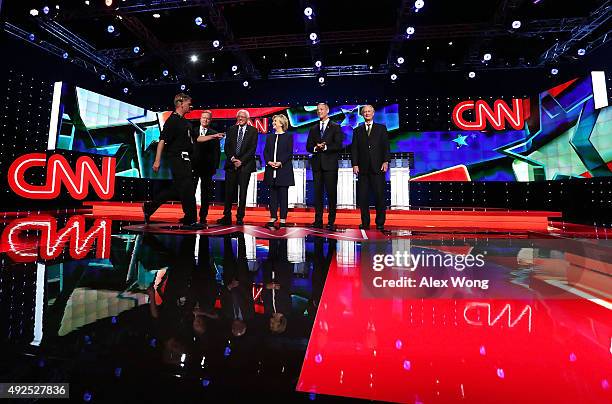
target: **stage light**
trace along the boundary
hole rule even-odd
[[[231,70],[233,72],[237,72],[238,68],[238,66],[236,65],[232,65]]]
[[[133,52],[136,54],[138,54],[140,51],[140,47],[138,46],[134,46],[133,48]]]
[[[586,54],[586,50],[584,48],[580,48],[579,50],[578,48],[577,54],[580,56],[584,56]]]
[[[191,55],[190,57],[190,61],[193,62],[197,62],[198,60],[198,56],[194,54],[195,55]]]
[[[195,19],[195,23],[197,26],[201,26],[203,22],[203,21],[202,17],[196,17]]]
[[[167,76],[169,75],[169,71],[166,69],[165,68],[162,72],[162,75],[166,77]]]
[[[32,33],[28,35],[28,39],[31,41],[34,41],[35,39],[35,35]]]
[[[485,53],[483,56],[483,60],[486,61],[490,61],[492,57],[493,56],[489,53]]]
[[[219,48],[220,46],[220,41],[218,40],[213,40],[212,44],[214,48]]]
[[[414,4],[415,7],[417,11],[422,8],[424,7],[424,1],[422,0],[416,0]]]
[[[557,68],[552,68],[550,72],[551,72],[552,75],[557,75],[559,71]]]
[[[36,17],[34,16],[38,16],[39,13],[37,9],[31,9],[30,11],[30,15]]]
[[[130,91],[129,90],[126,86],[124,89],[123,87],[123,93],[126,94]]]
[[[398,77],[397,74],[393,73],[390,76],[391,81],[396,81]]]
[[[151,16],[153,16],[153,18],[159,19],[161,16],[159,13],[155,13]]]
[[[373,70],[373,65],[370,65],[369,68],[369,70]]]
[[[304,15],[310,19],[311,19],[312,15],[313,15],[313,11],[311,7],[306,7],[304,10]]]
[[[69,55],[67,54],[69,53],[65,52],[62,54],[62,58],[65,59],[67,59]]]
[[[90,1],[89,0],[85,0],[85,5],[89,5],[88,6],[90,5]]]
[[[407,26],[406,33],[409,35],[411,35],[415,33],[415,28],[411,26],[409,26],[408,28]]]
[[[180,86],[180,90],[183,91],[186,89],[186,85],[185,84],[181,84]]]
[[[101,74],[99,77],[101,81],[104,81],[106,79],[106,75],[105,74]]]
[[[450,46],[454,45],[453,44],[453,42],[451,41],[447,44]]]
[[[325,82],[325,78],[324,76],[320,76],[319,78],[318,76],[318,80],[319,84],[323,85]]]
[[[108,25],[107,28],[107,32],[110,33],[114,33],[115,31],[115,27],[112,25]]]
[[[111,0],[105,0],[105,5],[109,7],[112,6],[113,1]]]
[[[472,71],[468,73],[468,77],[471,79],[472,79],[476,77],[476,73]]]
[[[44,14],[48,14],[50,10],[48,6],[44,6],[42,10]]]
[[[512,28],[514,29],[518,29],[520,28],[522,24],[521,21],[517,20],[516,20],[512,22]]]
[[[242,82],[243,87],[248,87],[249,85],[249,83],[246,79],[244,82],[243,80],[243,84]]]
[[[57,5],[54,7],[58,10],[61,8],[59,7],[61,6]]]
[[[316,62],[315,60],[315,67],[319,68],[323,65],[322,64],[321,60],[317,60]]]
[[[318,36],[316,33],[312,32],[313,33],[310,33],[309,37],[311,41],[315,42],[317,40]]]
[[[397,64],[401,65],[402,64],[403,64],[405,60],[404,59],[404,58],[400,56],[400,57],[397,58]]]
[[[369,49],[366,49],[365,52],[367,54],[369,54]]]

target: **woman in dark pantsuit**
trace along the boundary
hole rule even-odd
[[[270,188],[270,220],[264,227],[272,228],[276,227],[278,220],[278,210],[280,206],[280,223],[277,227],[286,227],[286,220],[288,212],[288,187],[295,185],[294,178],[292,161],[293,151],[293,139],[292,135],[286,132],[288,128],[288,120],[286,116],[282,115],[274,115],[272,122],[275,133],[267,136],[264,151],[264,160],[266,164],[264,177],[264,181]]]

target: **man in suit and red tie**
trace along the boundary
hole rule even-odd
[[[218,224],[227,225],[232,225],[231,216],[232,203],[236,198],[236,194],[239,186],[239,193],[236,225],[244,225],[243,221],[245,214],[245,207],[248,187],[252,173],[256,170],[255,152],[256,152],[258,132],[254,127],[247,124],[249,119],[249,112],[245,110],[239,110],[236,117],[238,123],[228,129],[224,148],[224,152],[226,156],[225,169],[225,196],[223,217],[217,221]]]
[[[387,129],[385,125],[374,123],[374,108],[370,105],[366,105],[361,108],[361,114],[365,120],[364,124],[359,126],[353,130],[353,137],[351,146],[353,171],[358,177],[358,201],[361,212],[361,229],[369,229],[370,224],[369,201],[370,189],[374,192],[375,199],[376,215],[375,223],[378,230],[384,230],[386,202],[385,204],[385,195],[386,173],[388,169],[390,158],[390,149]]]
[[[323,228],[323,186],[327,192],[328,204],[328,229],[334,232],[336,215],[337,197],[338,167],[338,159],[342,146],[344,136],[340,126],[329,119],[329,106],[325,103],[319,103],[317,106],[317,114],[319,118],[319,122],[310,128],[307,140],[307,152],[312,153],[310,161],[313,175],[314,189],[315,220],[311,227],[318,228]]]

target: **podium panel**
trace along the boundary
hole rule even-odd
[[[342,155],[339,161],[337,192],[337,208],[355,209],[356,205],[356,180],[353,173],[352,164],[350,159],[350,155]]]
[[[306,164],[308,157],[307,155],[293,155],[293,168],[295,185],[288,188],[288,204],[289,208],[300,207],[306,207],[306,181],[307,177],[306,168]]]
[[[409,210],[409,188],[411,157],[409,153],[394,153],[390,163],[390,177],[391,205],[390,209],[395,210]]]

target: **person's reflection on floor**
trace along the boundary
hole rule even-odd
[[[249,273],[248,264],[246,256],[246,248],[244,234],[238,232],[237,241],[237,256],[233,251],[231,237],[224,237],[223,268],[223,285],[221,295],[221,305],[224,318],[231,321],[231,334],[235,337],[243,336],[247,331],[247,326],[249,322],[253,320],[255,315],[252,288],[252,280]]]
[[[287,239],[270,239],[268,257],[263,266],[264,287],[263,294],[264,312],[269,316],[269,328],[272,333],[279,334],[285,332],[292,307],[290,289],[291,285],[292,267],[287,257]]]
[[[332,238],[328,239],[328,245],[327,254],[325,254],[324,247],[325,238],[315,237],[314,240],[314,251],[312,259],[313,264],[312,283],[312,295],[308,305],[313,309],[308,311],[312,313],[312,317],[313,321],[321,299],[323,289],[330,265],[336,254],[336,246],[337,240]]]
[[[217,320],[219,316],[215,310],[215,303],[218,293],[217,285],[215,277],[216,272],[213,259],[210,253],[210,245],[209,238],[201,235],[198,242],[198,258],[192,278],[192,286],[190,289],[191,298],[194,303],[192,312],[193,316],[192,326],[194,333],[197,337],[202,337],[207,331],[209,323]]]

